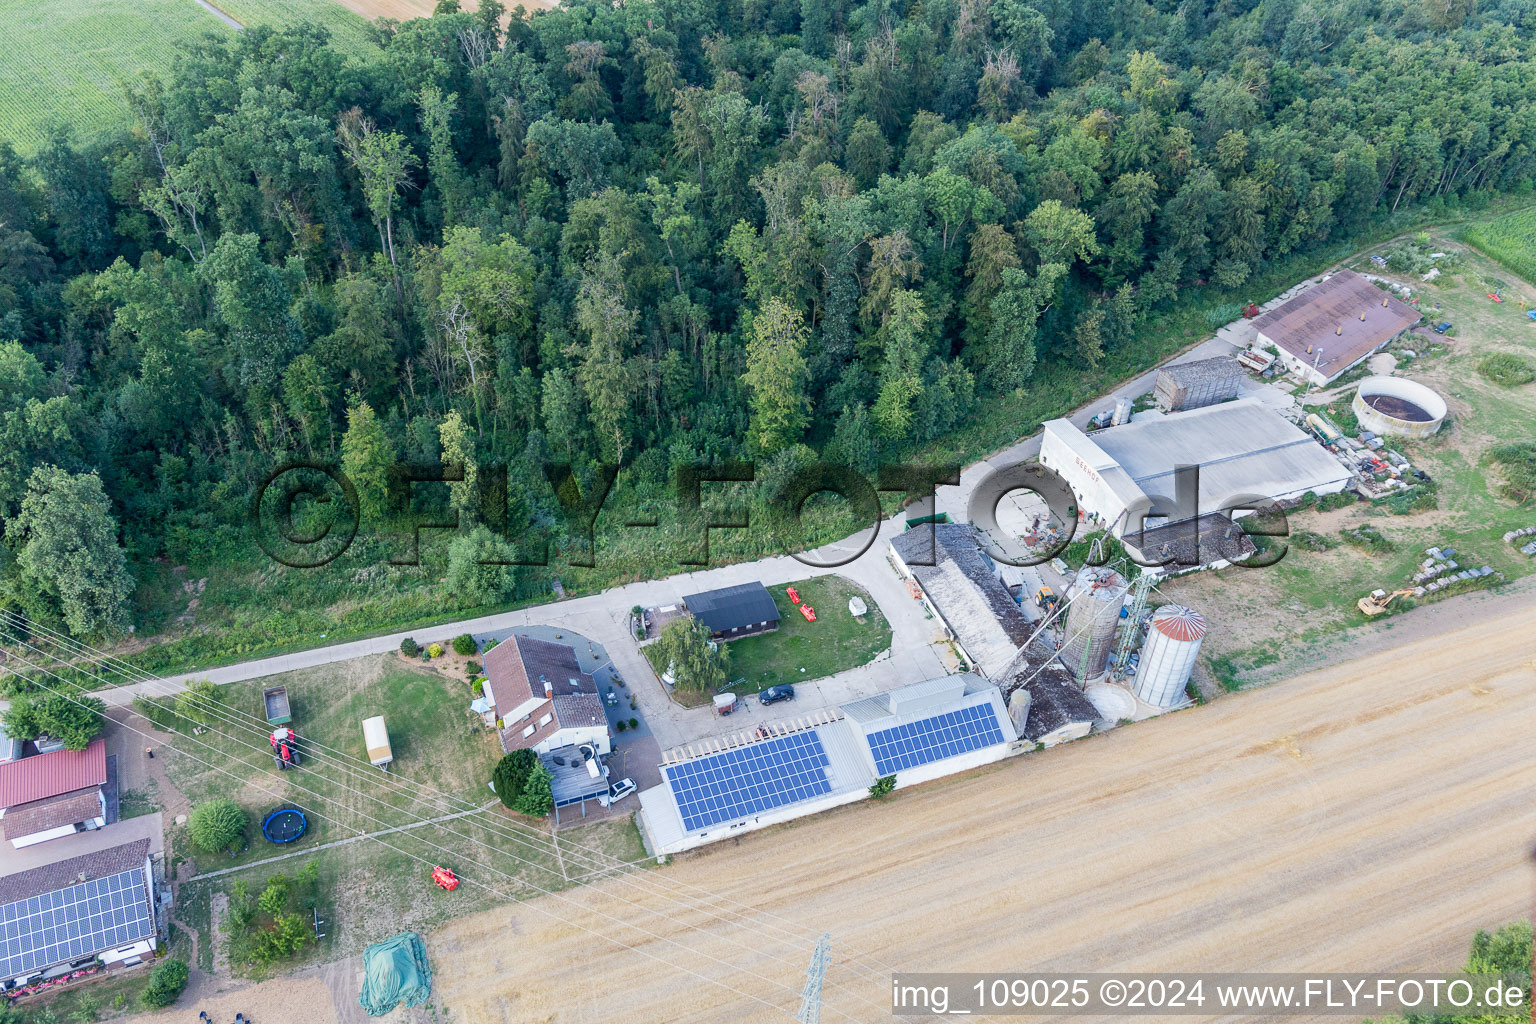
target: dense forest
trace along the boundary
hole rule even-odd
[[[472,14],[445,0],[433,18],[375,25],[379,53],[365,60],[339,56],[321,29],[255,30],[189,47],[168,78],[129,84],[132,121],[104,140],[55,137],[28,159],[0,146],[0,603],[89,638],[168,626],[169,614],[139,593],[170,564],[210,575],[253,554],[245,517],[253,487],[285,459],[331,460],[347,468],[368,522],[387,518],[385,467],[396,460],[466,467],[440,497],[464,523],[437,568],[391,568],[366,547],[336,565],[322,604],[353,601],[373,587],[426,592],[409,616],[547,594],[553,569],[488,566],[531,529],[559,521],[545,462],[570,464],[583,491],[602,486],[610,464],[626,508],[668,502],[675,466],[752,458],[764,489],[819,457],[864,470],[959,430],[990,397],[1026,393],[1049,367],[1095,367],[1189,288],[1237,289],[1278,260],[1363,233],[1382,217],[1531,189],[1536,167],[1536,6],[1524,0],[1155,0],[580,0],[528,17],[487,0]],[[507,521],[484,526],[476,472],[509,465]]]

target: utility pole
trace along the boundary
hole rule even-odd
[[[820,938],[815,948],[803,991],[801,1006],[796,1019],[803,1024],[819,1024],[820,1018],[822,989],[827,967],[830,944],[830,933],[824,933]]]

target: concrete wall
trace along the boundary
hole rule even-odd
[[[719,824],[702,833],[686,833],[679,839],[665,846],[658,846],[652,851],[659,856],[677,853],[802,817],[822,812],[869,797],[868,790],[861,788],[848,792],[833,794],[816,801],[795,804],[771,810],[742,821]],[[644,825],[644,810],[637,815],[645,834],[654,841],[654,834]]]
[[[1012,744],[1000,743],[924,765],[918,766],[898,772],[896,776],[896,788],[903,788],[996,762],[1018,751],[1011,751]]]

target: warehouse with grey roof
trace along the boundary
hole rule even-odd
[[[1153,544],[1159,549],[1180,537],[1203,537],[1199,552],[1172,567],[1225,564],[1242,555],[1244,548],[1233,520],[1258,503],[1296,499],[1310,491],[1320,495],[1340,491],[1350,484],[1354,474],[1306,433],[1256,399],[1249,398],[1131,422],[1087,434],[1065,418],[1046,422],[1039,461],[1062,476],[1073,489],[1085,521],[1131,543],[1148,563],[1162,560],[1146,551]]]

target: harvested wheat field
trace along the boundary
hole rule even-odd
[[[793,1015],[817,933],[833,935],[823,1021],[888,1019],[888,972],[901,970],[1403,970],[1459,967],[1472,933],[1528,913],[1532,890],[1528,855],[1536,827],[1536,611],[1523,611],[1156,720],[852,807],[682,858],[665,870],[608,882],[538,906],[490,912],[456,922],[429,937],[440,1000],[457,1024],[544,1022],[781,1021]],[[696,900],[705,892],[718,894],[707,911]]]

